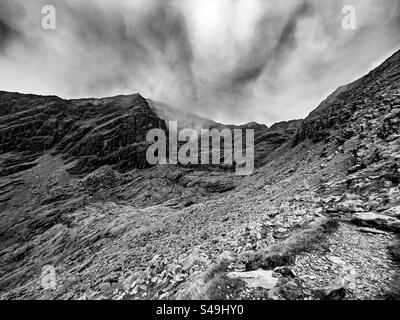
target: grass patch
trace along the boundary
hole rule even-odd
[[[237,279],[231,279],[226,276],[226,268],[219,266],[212,266],[206,274],[193,280],[183,288],[180,289],[175,298],[178,300],[222,300],[231,299],[239,295],[245,286],[243,282]]]
[[[221,300],[232,299],[236,297],[244,290],[245,284],[243,281],[236,279],[232,279],[228,278],[225,274],[216,274],[212,280],[207,284],[206,289],[206,296],[211,300]]]
[[[337,228],[339,223],[335,220],[326,218],[321,218],[309,227],[294,234],[279,244],[271,246],[266,252],[248,252],[241,255],[238,260],[246,265],[247,270],[254,270],[259,268],[270,269],[280,266],[291,264],[298,253],[312,248],[325,236]],[[238,279],[229,279],[226,275],[229,264],[233,261],[223,260],[218,263],[213,265],[204,273],[197,276],[180,288],[175,297],[178,300],[184,299],[191,300],[216,300],[233,299],[238,296],[245,286],[244,282]]]
[[[211,265],[209,269],[203,274],[198,276],[191,281],[178,291],[176,295],[176,299],[181,300],[219,300],[226,299],[226,296],[239,286],[241,282],[237,280],[230,279],[225,275],[229,264],[233,261],[226,260],[222,260],[215,264]]]
[[[296,255],[304,251],[312,249],[325,236],[330,233],[338,227],[338,223],[337,220],[324,218],[308,228],[295,233],[282,242],[272,246],[267,251],[251,252],[247,252],[241,255],[239,259],[241,262],[245,264],[247,270],[255,270],[259,268],[270,269],[294,263]]]

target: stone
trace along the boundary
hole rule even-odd
[[[81,290],[84,291],[88,290],[90,287],[90,283],[88,282],[83,282],[81,285]]]
[[[382,211],[382,214],[390,216],[395,218],[400,219],[400,206],[396,206],[391,208],[387,210],[386,209],[383,213]]]
[[[304,298],[304,294],[302,286],[294,280],[291,280],[286,282],[281,285],[276,289],[279,293],[279,297],[280,296],[286,300],[299,300]]]
[[[337,211],[346,212],[346,213],[349,212],[353,213],[354,212],[361,212],[365,211],[366,204],[361,200],[345,200],[347,201],[340,202],[336,207]]]
[[[400,220],[386,215],[370,212],[367,213],[357,213],[353,215],[352,222],[356,224],[361,226],[377,228],[379,229],[393,231],[400,231]]]
[[[335,264],[341,265],[345,265],[345,262],[339,258],[334,256],[329,256],[328,259],[329,260]]]
[[[363,227],[361,228],[359,228],[358,231],[364,233],[375,234],[379,234],[386,235],[387,233],[387,232],[371,228]]]
[[[151,266],[156,265],[156,264],[160,259],[161,261],[161,255],[159,254],[157,254],[150,260],[149,265]]]
[[[296,275],[294,271],[290,268],[286,266],[281,266],[283,267],[278,267],[273,270],[275,273],[279,273],[281,275],[285,277],[296,277]]]
[[[122,284],[125,290],[128,290],[135,281],[136,280],[134,275],[131,275],[125,279]]]
[[[109,289],[111,288],[109,287],[111,287],[109,282],[105,282],[101,284],[100,285],[100,289],[101,291],[105,291]]]
[[[398,242],[393,244],[388,248],[390,253],[395,261],[400,262],[400,242]]]
[[[238,279],[244,281],[249,288],[255,288],[260,287],[269,290],[273,289],[277,285],[278,279],[273,276],[273,271],[269,270],[268,271],[260,269],[255,271],[239,272],[231,272],[226,275],[232,279]]]
[[[347,170],[349,174],[350,173],[351,174],[356,172],[364,168],[362,165],[358,164],[359,165],[356,165],[352,167]]]
[[[314,288],[313,291],[319,299],[324,300],[337,300],[345,298],[346,294],[346,289],[347,289],[345,280],[341,278],[338,278],[329,283],[328,286],[319,288]]]
[[[222,252],[218,258],[218,261],[234,262],[235,260],[236,255],[233,252],[225,251],[223,252]]]
[[[194,250],[186,259],[183,263],[182,267],[182,271],[187,273],[190,269],[196,265],[200,265],[205,266],[209,265],[210,262],[207,257],[204,253],[198,250]]]

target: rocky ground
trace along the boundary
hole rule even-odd
[[[139,95],[99,100],[62,101],[54,97],[48,98],[1,93],[0,152],[1,169],[0,194],[0,298],[5,299],[357,299],[397,299],[400,292],[400,238],[400,167],[400,52],[357,82],[343,88],[324,102],[304,121],[279,124],[271,128],[258,127],[256,148],[259,161],[256,171],[250,177],[238,177],[232,172],[215,168],[190,168],[179,166],[146,167],[142,160],[144,128],[165,126]],[[46,265],[55,266],[57,283],[54,289],[44,289],[41,282],[42,268]],[[121,141],[121,134],[128,127],[135,128]],[[123,150],[136,150],[134,158]]]

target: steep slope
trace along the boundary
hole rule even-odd
[[[388,106],[392,107],[399,104],[398,93],[398,83],[400,75],[399,66],[399,52],[397,52],[380,66],[362,78],[346,86],[340,88],[318,106],[304,121],[301,129],[297,135],[297,141],[309,138],[315,141],[320,141],[330,135],[336,135],[340,139],[348,139],[350,134],[351,136],[358,132],[347,132],[346,129],[349,120],[361,122],[363,117],[370,113],[369,117],[375,117],[388,111]],[[360,127],[358,131],[366,130],[367,128]]]

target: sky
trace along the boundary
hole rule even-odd
[[[0,90],[36,94],[57,95],[63,98],[100,97],[137,93],[144,96],[222,123],[242,124],[253,121],[270,125],[279,121],[304,118],[323,100],[338,87],[356,80],[378,65],[400,48],[400,1],[394,0],[112,0],[0,0]],[[56,30],[46,30],[41,26],[44,15],[41,11],[44,5],[53,5],[56,10]],[[342,21],[347,15],[341,11],[346,4],[355,7],[356,26],[355,30],[343,28]]]

